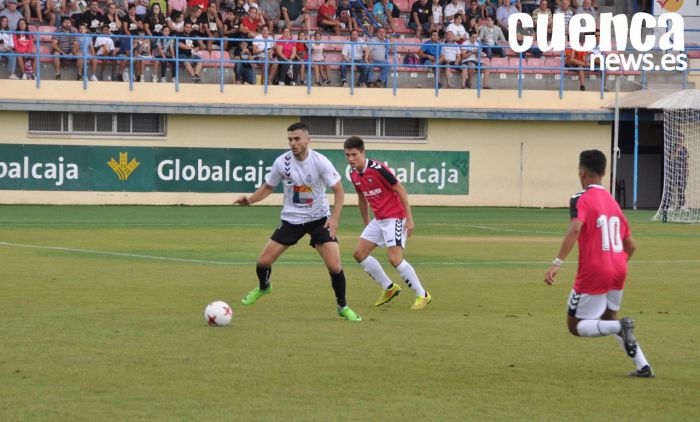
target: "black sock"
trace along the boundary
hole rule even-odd
[[[330,273],[331,279],[332,287],[335,293],[337,303],[340,308],[344,307],[347,305],[345,296],[346,292],[346,282],[343,270],[336,274]]]
[[[259,282],[259,286],[260,290],[265,290],[269,289],[270,285],[270,281],[269,281],[271,273],[271,267],[269,266],[265,267],[258,264],[256,267],[256,271]]]

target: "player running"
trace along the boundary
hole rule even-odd
[[[431,301],[431,296],[423,287],[413,267],[402,258],[407,236],[411,235],[414,224],[406,190],[384,164],[366,158],[363,139],[356,137],[349,137],[344,144],[346,160],[352,169],[350,176],[358,195],[359,207],[365,226],[354,252],[354,257],[375,282],[381,285],[384,291],[381,297],[375,302],[375,306],[380,306],[390,301],[400,293],[401,288],[388,277],[381,265],[370,253],[378,246],[387,248],[389,262],[397,269],[401,277],[417,296],[411,310],[423,310]],[[368,204],[372,209],[375,217],[370,222]]]
[[[252,290],[241,302],[245,305],[253,305],[259,298],[272,292],[270,280],[272,264],[291,246],[297,243],[304,235],[309,234],[311,238],[310,245],[315,248],[323,260],[330,273],[332,287],[335,293],[338,315],[350,321],[361,321],[361,317],[348,307],[346,301],[346,280],[341,265],[339,246],[337,242],[336,233],[344,199],[341,177],[327,158],[309,147],[310,140],[308,127],[303,123],[299,122],[287,127],[290,150],[276,159],[264,184],[251,195],[239,197],[233,204],[249,205],[260,201],[270,195],[278,184],[282,181],[284,201],[281,213],[281,222],[261,252],[257,262],[256,271],[259,281],[259,286]],[[335,199],[333,213],[331,214],[326,196],[326,186],[331,186]]]
[[[579,175],[584,191],[573,195],[570,202],[571,223],[558,254],[545,276],[545,282],[551,285],[562,264],[578,240],[579,246],[579,258],[577,274],[573,288],[568,300],[568,328],[572,335],[584,337],[595,337],[613,335],[637,366],[630,376],[651,378],[655,376],[634,336],[634,321],[627,317],[617,320],[617,313],[620,309],[627,270],[627,262],[635,250],[628,223],[617,203],[601,184],[606,169],[606,156],[599,150],[587,150],[580,154]]]

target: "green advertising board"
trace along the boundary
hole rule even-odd
[[[287,150],[240,148],[179,148],[35,145],[0,144],[0,190],[116,191],[147,192],[251,192],[261,185],[274,160]],[[373,159],[384,162],[411,193],[439,195],[469,195],[469,151],[401,151],[373,150],[367,155]],[[349,172],[342,150],[318,150],[326,155],[342,174],[346,191],[355,191],[348,178]]]

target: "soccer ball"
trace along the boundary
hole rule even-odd
[[[206,306],[204,314],[205,320],[210,326],[219,327],[228,325],[231,321],[233,316],[231,307],[226,303],[222,301],[216,301],[211,303]]]

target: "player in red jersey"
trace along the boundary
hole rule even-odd
[[[613,335],[633,360],[637,369],[629,375],[639,377],[655,377],[653,372],[634,336],[634,321],[627,317],[617,320],[617,313],[620,308],[627,269],[627,262],[636,249],[628,223],[617,203],[601,184],[606,169],[606,156],[598,150],[588,150],[580,153],[579,176],[584,190],[571,198],[570,205],[571,221],[569,229],[564,238],[559,252],[545,276],[545,282],[551,285],[562,264],[578,240],[579,246],[579,260],[576,280],[568,301],[568,328],[572,335],[584,337],[595,337]]]
[[[414,225],[407,193],[402,185],[384,164],[366,158],[363,139],[357,137],[350,137],[344,142],[345,156],[352,169],[350,176],[358,195],[359,207],[365,226],[354,252],[354,257],[375,282],[381,285],[384,291],[381,297],[375,302],[375,306],[380,306],[390,301],[400,293],[401,288],[389,278],[378,261],[369,254],[378,246],[387,248],[389,262],[396,268],[400,276],[415,293],[416,298],[411,310],[422,310],[431,302],[431,296],[423,287],[414,269],[403,257],[403,250],[407,237],[411,235]],[[368,205],[372,210],[374,217],[370,222]]]

